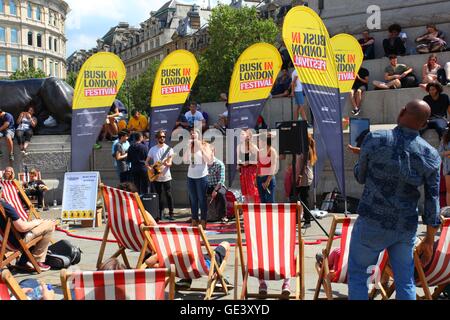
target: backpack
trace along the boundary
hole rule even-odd
[[[62,240],[55,243],[48,247],[48,251],[46,259],[46,264],[55,269],[60,269],[69,267],[71,265],[75,265],[79,263],[81,259],[81,254],[82,252],[80,248],[75,246],[66,240]]]

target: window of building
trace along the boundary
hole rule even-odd
[[[43,71],[44,71],[44,63],[43,59],[39,59],[37,65],[38,69],[39,69]]]
[[[38,7],[36,9],[36,20],[41,21],[42,19],[42,14],[41,9],[42,8]]]
[[[1,42],[5,42],[6,40],[5,41],[6,36],[5,33],[5,29],[4,27],[0,27],[0,40]]]
[[[54,51],[57,51],[58,49],[57,43],[57,39],[55,37],[54,42]]]
[[[28,59],[28,68],[33,68],[35,67],[34,62],[34,58],[30,57]]]
[[[6,55],[4,54],[0,54],[0,69],[1,71],[5,71],[6,69]]]
[[[49,64],[49,75],[52,76],[53,76],[53,61],[50,61]]]
[[[18,30],[13,28],[11,28],[11,33],[10,31],[11,36],[11,40],[10,38],[11,43],[17,44],[18,42]]]
[[[2,0],[0,0],[0,13],[4,13],[5,12],[5,8],[4,1]]]
[[[41,48],[42,46],[42,35],[38,33],[37,36],[37,47]]]
[[[18,70],[19,70],[19,57],[17,56],[11,56],[11,71],[14,72]]]
[[[31,46],[33,45],[33,34],[30,30],[28,33],[28,45]]]
[[[27,10],[27,17],[30,19],[32,19],[32,12],[33,12],[31,3],[28,3]]]
[[[17,14],[17,6],[14,0],[10,0],[9,3],[9,10],[10,14],[16,16]]]
[[[51,50],[52,48],[52,37],[49,37],[49,45],[48,49]]]
[[[57,78],[58,77],[60,76],[59,73],[59,63],[55,63],[54,66],[55,69],[54,74]]]

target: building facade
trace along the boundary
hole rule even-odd
[[[201,8],[197,5],[185,4],[172,0],[166,3],[156,11],[151,12],[149,19],[141,23],[139,27],[131,27],[128,23],[122,22],[108,31],[102,38],[97,41],[97,47],[88,51],[84,50],[75,51],[67,60],[68,69],[75,72],[79,71],[83,63],[92,53],[103,51],[115,53],[121,58],[127,68],[127,79],[135,79],[145,72],[152,61],[162,61],[167,54],[176,49],[186,49],[194,52],[204,50],[208,43],[206,26],[211,13],[209,8]]]
[[[27,66],[34,66],[34,68],[43,70],[47,75],[62,78],[66,78],[66,64],[65,60],[66,54],[65,22],[69,7],[65,1],[57,0],[32,0],[28,1],[20,0],[0,0],[0,78],[8,77],[17,70]]]

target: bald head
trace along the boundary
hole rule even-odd
[[[399,116],[398,123],[403,126],[416,130],[423,128],[426,124],[431,114],[431,109],[429,105],[425,101],[416,99],[407,104],[401,112]]]

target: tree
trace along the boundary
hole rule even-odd
[[[273,19],[261,19],[258,14],[255,8],[245,7],[237,9],[226,5],[220,5],[213,9],[210,19],[208,30],[210,38],[210,43],[204,54],[198,57],[200,68],[199,77],[197,82],[193,89],[193,95],[197,101],[206,102],[216,101],[221,92],[228,92],[231,78],[234,66],[242,52],[253,44],[260,42],[266,42],[271,44],[275,44],[279,30]]]
[[[125,104],[127,108],[129,113],[134,109],[147,113],[150,106],[151,95],[156,74],[160,65],[160,61],[154,59],[150,64],[147,70],[136,79],[129,79],[125,80],[118,93],[117,98]]]
[[[35,69],[33,66],[29,67],[25,60],[23,63],[23,68],[19,70],[17,70],[8,78],[11,80],[24,80],[38,78],[45,78],[48,76],[40,69]]]
[[[71,71],[67,75],[66,81],[71,87],[75,89],[77,78],[79,73]]]

